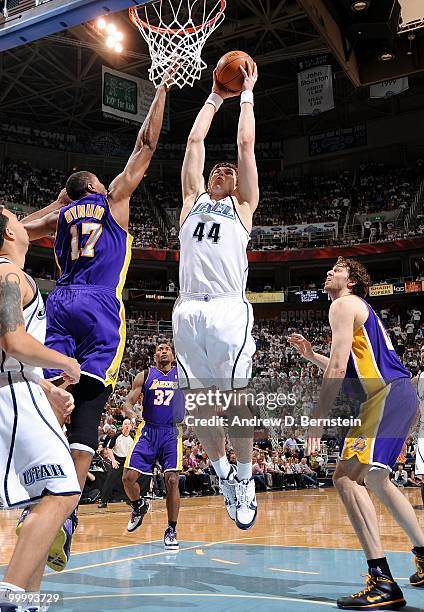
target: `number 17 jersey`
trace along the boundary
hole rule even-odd
[[[88,285],[104,287],[116,290],[120,293],[124,283],[131,253],[132,237],[113,218],[106,196],[99,194],[91,194],[60,209],[54,246],[56,259],[60,273],[60,277],[57,282],[57,286]]]
[[[60,273],[56,288],[49,296],[47,302],[47,323],[46,346],[77,359],[81,366],[81,372],[102,382],[106,386],[115,385],[124,351],[126,336],[125,313],[122,294],[131,255],[132,238],[113,218],[106,196],[99,194],[91,194],[60,209],[55,242],[55,254]],[[45,378],[55,378],[61,375],[59,370],[45,370]],[[71,431],[70,442],[79,444],[80,440],[73,440]]]
[[[197,294],[214,295],[237,294],[243,297],[246,284],[248,265],[246,250],[250,237],[249,233],[243,225],[237,212],[233,197],[229,196],[219,201],[212,200],[209,194],[205,192],[198,197],[180,229],[180,288],[181,294]]]

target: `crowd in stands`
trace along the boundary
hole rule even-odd
[[[405,217],[413,202],[423,178],[423,164],[418,163],[404,167],[393,167],[378,163],[363,164],[354,170],[346,170],[334,176],[283,177],[275,173],[261,174],[260,193],[260,204],[254,216],[254,229],[249,248],[256,250],[290,250],[326,246],[338,246],[369,242],[390,241],[424,234],[424,209],[420,208],[412,223],[405,227]],[[178,249],[178,210],[182,201],[179,180],[152,180],[148,178],[134,195],[131,207],[130,230],[134,237],[133,247]],[[5,159],[0,164],[0,202],[15,206],[42,206],[54,199],[65,183],[66,173],[56,169],[38,169],[25,162]],[[288,227],[301,224],[303,229],[277,230],[283,226]],[[323,227],[318,224],[334,222],[336,227]],[[274,227],[273,231],[258,230],[259,227]],[[107,183],[110,177],[100,177]],[[386,210],[386,215],[374,215]]]
[[[405,211],[411,204],[417,188],[417,184],[423,177],[421,165],[395,168],[389,167],[379,161],[373,163],[361,164],[358,171],[356,189],[356,214],[368,214],[381,211],[391,211],[396,210]]]

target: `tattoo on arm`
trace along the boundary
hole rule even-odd
[[[4,277],[0,275],[0,337],[7,333],[16,331],[17,327],[24,324],[20,286],[20,279],[17,274],[11,272]]]

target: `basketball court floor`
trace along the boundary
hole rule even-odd
[[[183,499],[178,527],[180,551],[172,553],[163,550],[162,538],[166,522],[165,501],[156,499],[141,528],[131,535],[125,531],[130,509],[124,504],[111,504],[107,510],[98,510],[94,505],[80,508],[80,525],[75,536],[72,555],[68,568],[59,574],[47,570],[42,586],[44,592],[57,592],[63,594],[63,602],[49,608],[63,612],[126,610],[147,610],[155,612],[183,609],[192,611],[267,612],[286,610],[298,612],[336,608],[335,601],[338,597],[360,590],[364,584],[365,562],[357,540],[334,489],[310,490],[258,494],[260,513],[255,527],[246,532],[239,531],[226,515],[221,496]],[[409,586],[408,578],[415,568],[406,538],[382,506],[377,504],[381,533],[391,566],[408,602],[407,612],[424,610],[423,591]],[[15,539],[14,531],[19,511],[4,511],[0,513],[1,539],[1,563],[8,562]],[[416,508],[420,522],[424,523],[424,511],[419,490],[407,489],[403,491]]]

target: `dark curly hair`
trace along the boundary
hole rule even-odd
[[[342,266],[347,268],[350,280],[355,282],[351,290],[353,294],[363,298],[367,295],[369,287],[371,283],[371,278],[363,264],[356,260],[357,259],[349,258],[339,257],[336,263],[336,265]]]

